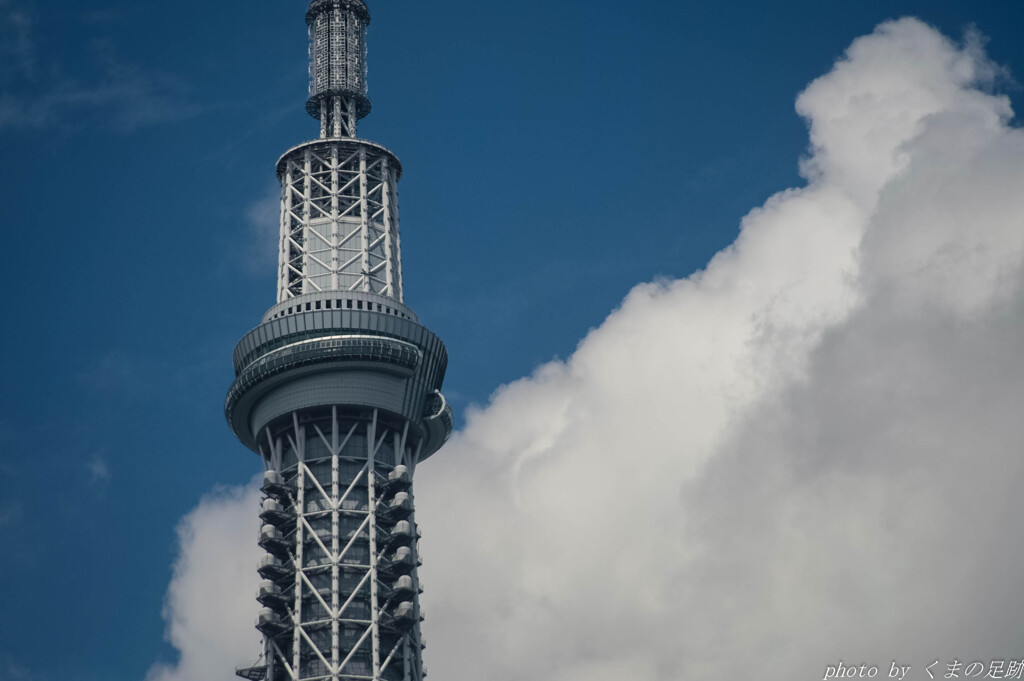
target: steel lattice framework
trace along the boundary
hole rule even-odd
[[[278,162],[278,174],[282,184],[282,200],[278,289],[278,302],[306,293],[328,290],[369,291],[402,301],[400,241],[398,234],[397,182],[402,170],[397,158],[384,148],[361,141],[332,140],[308,143],[289,151]]]
[[[234,351],[235,380],[228,392],[224,413],[240,441],[263,458],[264,476],[259,544],[266,552],[257,569],[260,575],[258,630],[264,635],[263,655],[257,663],[236,670],[239,676],[256,681],[423,681],[418,539],[413,503],[413,476],[418,464],[439,449],[451,433],[452,413],[440,391],[448,358],[444,346],[404,304],[396,185],[402,170],[396,155],[383,147],[356,137],[356,121],[367,114],[365,32],[370,16],[362,0],[312,0],[306,15],[310,44],[310,96],[306,109],[320,124],[320,138],[288,150],[276,164],[282,188],[277,299],[259,325],[243,337]]]
[[[265,635],[269,679],[279,677],[279,667],[291,679],[390,679],[406,681],[422,678],[419,594],[417,543],[419,536],[413,512],[411,482],[422,444],[410,442],[408,422],[384,420],[379,410],[342,412],[334,405],[330,410],[295,412],[264,428],[266,444],[260,446],[269,467],[265,478],[260,545],[268,551],[259,568],[263,581],[258,598],[265,607],[257,626]]]

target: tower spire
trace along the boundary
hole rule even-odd
[[[369,113],[371,106],[367,95],[366,72],[366,29],[370,21],[369,11],[363,0],[312,0],[306,14],[309,37],[309,98],[306,104],[307,113],[321,122],[321,138],[357,137],[357,121]]]

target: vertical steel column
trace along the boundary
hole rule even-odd
[[[307,148],[304,153],[303,202],[303,232],[302,255],[302,268],[303,276],[301,293],[306,293],[311,291],[309,272],[310,272],[309,253],[309,233],[312,214],[311,200],[312,186],[312,150]]]
[[[291,443],[297,459],[296,496],[295,508],[296,514],[295,557],[295,584],[293,622],[293,669],[297,677],[302,678],[301,655],[302,602],[304,558],[304,552],[305,476],[304,453],[304,439],[301,435],[297,412],[292,413],[295,436]]]
[[[392,223],[390,211],[391,202],[390,191],[391,184],[390,179],[390,165],[386,156],[381,159],[381,179],[382,185],[381,190],[382,212],[384,230],[385,266],[385,288],[382,293],[396,297],[394,282],[394,258],[392,234]]]
[[[339,426],[337,412],[337,406],[332,406],[331,447],[331,510],[332,532],[331,581],[331,660],[333,667],[332,681],[337,681],[340,658],[339,639],[340,635],[339,624],[340,589],[339,582],[339,536],[340,532],[339,461],[340,452],[339,441]]]
[[[346,113],[347,117],[348,136],[352,138],[357,138],[357,106],[354,98],[350,97],[346,97],[347,109]]]
[[[287,298],[288,280],[288,270],[290,259],[290,252],[292,197],[292,181],[293,177],[292,170],[293,165],[289,161],[286,165],[286,171],[282,189],[282,203],[280,221],[278,284],[277,302],[282,302]]]
[[[331,290],[339,290],[339,267],[340,263],[339,252],[340,245],[339,220],[339,195],[340,191],[339,172],[339,149],[337,144],[331,144],[331,261]]]
[[[336,96],[331,98],[332,102],[333,116],[333,137],[339,138],[343,136],[342,117],[342,107],[343,105],[341,96]]]
[[[391,217],[392,222],[395,242],[395,265],[396,271],[397,291],[392,294],[399,302],[404,302],[404,298],[402,274],[401,241],[401,235],[399,213],[399,205],[397,199],[397,180],[395,170],[391,169],[388,176],[389,203],[392,209],[393,213]]]
[[[368,209],[368,199],[367,194],[368,190],[366,148],[361,146],[359,150],[359,173],[360,195],[360,228],[362,291],[368,292],[372,290],[370,284],[369,244],[368,225],[369,220]]]
[[[379,639],[379,626],[378,595],[376,524],[377,507],[376,494],[376,454],[378,446],[376,433],[378,410],[374,408],[372,420],[368,427],[367,480],[369,520],[369,557],[370,579],[371,652],[372,678],[376,681],[380,678]]]

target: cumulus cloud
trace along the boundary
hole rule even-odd
[[[206,496],[195,509],[182,520],[178,528],[180,553],[166,598],[164,614],[167,625],[167,638],[180,654],[177,664],[158,664],[149,670],[145,681],[195,681],[199,679],[233,679],[234,666],[256,660],[261,650],[258,632],[253,628],[259,605],[254,601],[259,578],[255,571],[260,550],[256,545],[258,526],[259,492],[255,482],[245,488],[219,489]]]
[[[920,21],[903,18],[855,41],[830,72],[810,84],[796,101],[809,126],[810,149],[802,164],[807,186],[780,192],[745,218],[737,241],[690,278],[638,285],[600,327],[588,333],[570,359],[541,366],[533,375],[501,388],[441,453],[418,471],[417,513],[425,534],[426,658],[432,677],[462,680],[643,681],[754,678],[766,681],[821,678],[830,663],[911,664],[918,679],[927,663],[1018,658],[1024,648],[1018,571],[1024,556],[1020,406],[1024,401],[1024,287],[1024,133],[1011,126],[1010,101],[991,92],[998,71],[972,36],[957,45]],[[199,623],[177,618],[177,602],[213,583],[197,569],[185,584],[179,565],[168,608],[185,661]],[[244,500],[236,527],[211,526],[223,535],[222,561],[249,551],[239,574],[252,574],[252,533],[237,540],[237,526],[255,527],[254,499]],[[232,616],[217,620],[220,637],[248,631],[252,589],[222,592]],[[239,658],[210,655],[204,679]],[[201,514],[186,523],[205,533]],[[184,543],[182,565],[196,552]]]
[[[853,43],[844,58],[800,95],[796,107],[809,123],[811,149],[803,165],[807,187],[780,193],[745,218],[739,239],[690,279],[639,286],[570,358],[500,390],[436,460],[421,469],[419,511],[432,561],[424,566],[434,672],[447,679],[517,679],[539,668],[554,681],[632,679],[821,678],[826,664],[902,660],[918,669],[936,659],[1018,656],[1023,637],[1012,616],[1024,603],[1012,565],[1020,565],[1020,427],[1013,413],[1024,397],[1016,349],[1022,340],[1020,275],[1024,243],[1024,154],[1007,99],[987,93],[995,72],[973,39],[958,46],[917,20],[888,23]]]

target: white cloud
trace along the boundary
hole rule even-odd
[[[432,678],[503,681],[541,676],[552,681],[637,681],[754,678],[765,681],[821,678],[828,663],[912,664],[915,679],[931,661],[1020,658],[1024,636],[1019,623],[1024,601],[1018,574],[1024,555],[1020,405],[1024,403],[1024,288],[1024,134],[1010,126],[1009,100],[987,93],[997,72],[973,37],[958,46],[915,19],[882,24],[799,96],[796,108],[808,120],[812,147],[803,163],[808,187],[781,192],[746,217],[738,240],[690,279],[639,285],[566,362],[553,362],[498,392],[418,475],[418,516],[424,530],[428,660]],[[249,626],[251,593],[238,592],[218,626],[226,636]],[[224,562],[238,530],[221,523]],[[209,579],[193,569],[190,589],[207,590]],[[168,612],[177,613],[175,595],[189,586],[176,577]],[[175,641],[187,656],[187,617]],[[238,660],[226,651],[204,673]],[[253,500],[245,500],[238,517],[255,516]]]
[[[259,634],[254,628],[259,605],[254,601],[259,578],[255,572],[260,550],[256,544],[258,527],[259,491],[254,483],[245,488],[219,489],[205,497],[195,509],[181,521],[178,530],[180,553],[166,599],[164,615],[168,625],[167,634],[169,640],[181,654],[177,664],[156,664],[145,677],[147,681],[233,680],[235,666],[255,661],[260,651]]]
[[[746,218],[738,241],[691,279],[638,287],[606,322],[584,340],[573,357],[503,389],[421,474],[418,504],[431,560],[425,566],[432,672],[447,679],[516,679],[542,668],[553,681],[620,679],[814,678],[840,659],[882,663],[898,658],[917,667],[938,657],[1014,655],[1022,641],[1010,615],[1023,601],[1015,579],[996,556],[1019,565],[1013,485],[1021,470],[1007,444],[1022,441],[1007,405],[1023,402],[1014,370],[1024,215],[1022,136],[1007,126],[1009,103],[978,88],[996,73],[973,42],[960,48],[918,21],[883,24],[801,94],[796,105],[810,125],[809,187],[781,193]]]

